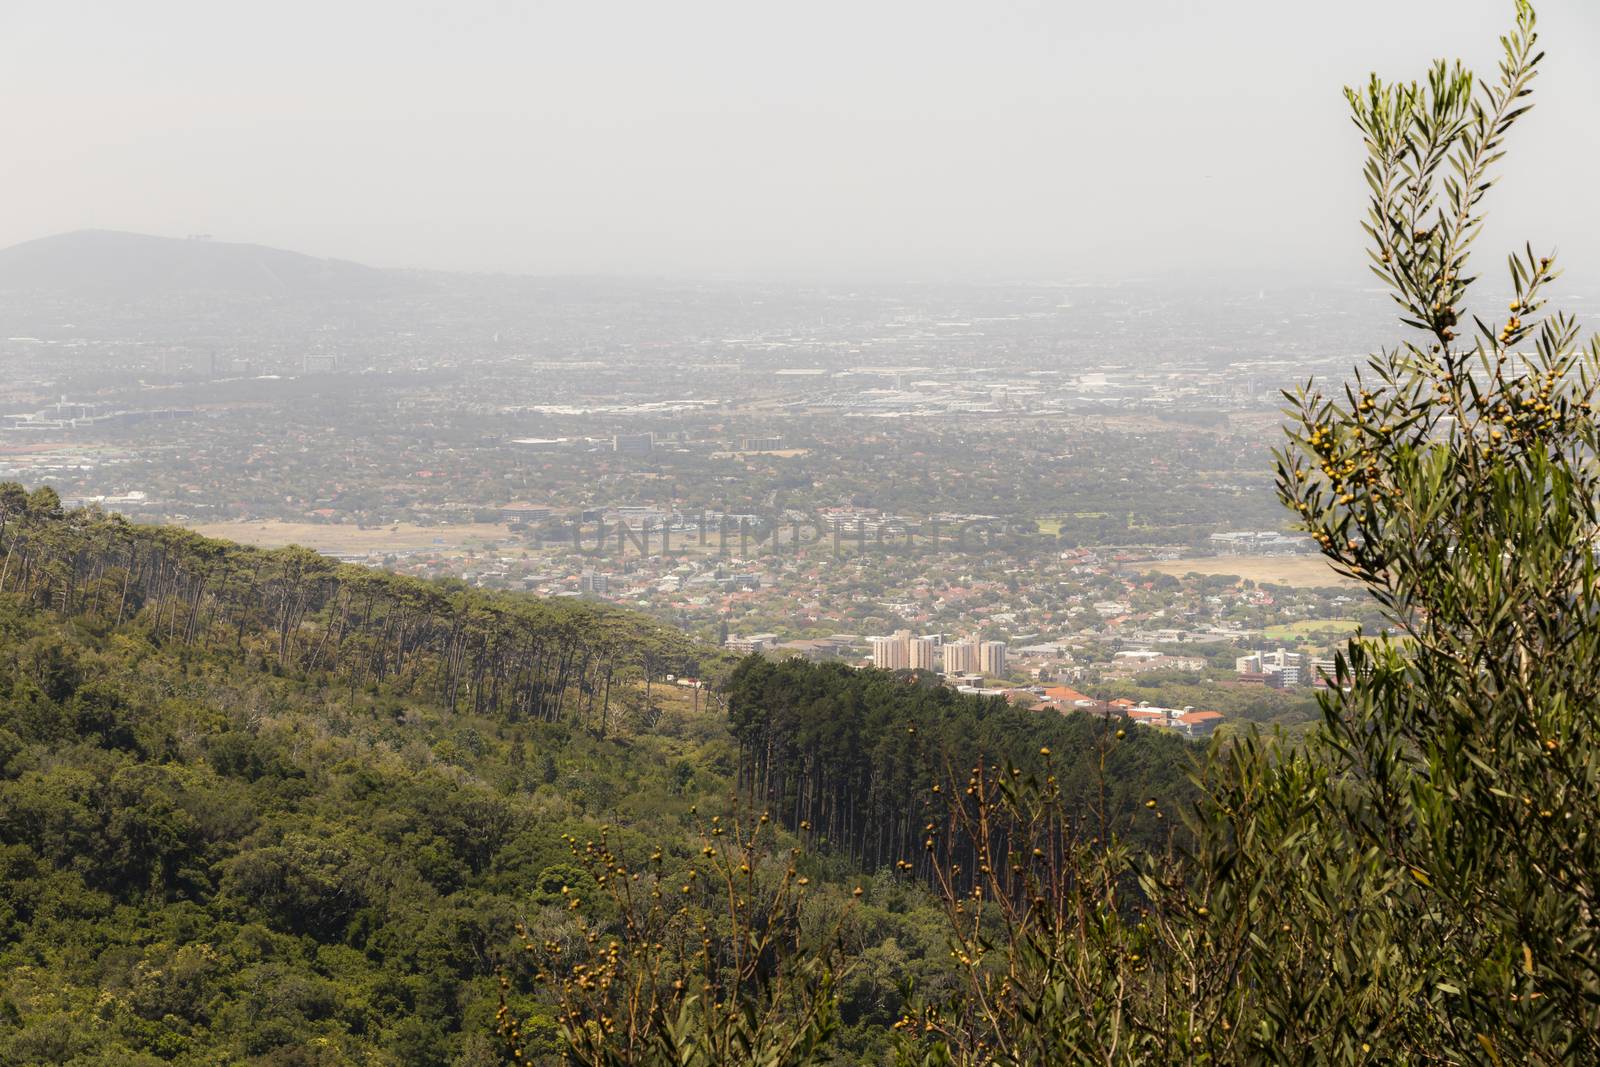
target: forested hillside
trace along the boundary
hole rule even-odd
[[[259,552],[87,513],[63,514],[48,489],[26,496],[13,485],[0,490],[0,1007],[0,1062],[345,1063],[379,1050],[395,1062],[438,1063],[481,1046],[491,1010],[484,981],[549,869],[568,857],[561,833],[584,830],[597,815],[664,827],[703,790],[719,796],[733,751],[709,723],[692,739],[676,702],[645,702],[644,672],[688,663],[698,651],[644,620],[587,606],[495,598],[338,566],[304,551]]]
[[[606,732],[612,686],[619,673],[651,682],[667,671],[694,671],[702,650],[675,632],[627,613],[554,601],[485,596],[458,583],[413,581],[335,562],[305,549],[260,550],[214,541],[178,528],[135,526],[91,510],[65,513],[52,489],[26,494],[21,486],[0,485],[0,593],[17,593],[24,603],[117,626],[137,617],[154,640],[206,653],[224,650],[253,656],[268,669],[330,679],[352,686],[380,685],[395,695],[432,699],[449,708],[520,719],[558,721],[565,715]]]
[[[820,846],[844,855],[867,871],[908,861],[922,877],[931,876],[932,856],[924,846],[928,819],[946,819],[945,788],[968,777],[974,760],[1032,766],[1046,750],[1059,761],[1061,786],[1079,805],[1094,832],[1159,848],[1166,828],[1136,816],[1153,792],[1176,802],[1193,796],[1186,777],[1194,766],[1186,746],[1172,738],[1083,715],[1042,714],[1014,708],[1001,699],[962,696],[926,675],[854,670],[840,663],[818,666],[795,660],[774,664],[752,657],[735,670],[728,684],[729,716],[740,753],[740,786],[754,806],[773,811],[792,829],[804,829]]]
[[[1032,759],[1047,745],[1075,783],[1106,782],[1124,816],[1147,792],[1171,790],[1189,762],[1179,741],[1137,733],[1099,776],[1104,725],[1037,716],[877,672],[750,660],[736,667],[721,694],[665,684],[666,673],[727,674],[725,660],[644,618],[584,603],[485,593],[339,565],[303,550],[258,551],[61,506],[52,491],[0,487],[0,1063],[478,1064],[495,1062],[496,973],[509,962],[530,1056],[557,1053],[556,994],[515,957],[517,923],[542,940],[577,947],[583,938],[561,890],[595,886],[570,844],[608,834],[613,848],[635,860],[654,853],[670,881],[706,885],[699,819],[769,808],[779,824],[773,847],[804,846],[814,908],[843,916],[854,964],[842,982],[830,1056],[853,1063],[887,1050],[907,977],[926,989],[950,988],[947,931],[922,875],[898,867],[926,851],[907,834],[948,765],[961,775],[976,757]]]

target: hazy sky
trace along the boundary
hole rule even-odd
[[[1359,264],[1360,149],[1339,89],[1369,72],[1420,73],[1433,55],[1461,56],[1489,70],[1511,0],[1056,0],[1052,3],[808,2],[277,0],[266,5],[208,0],[0,0],[0,244],[88,226],[258,242],[387,265],[564,273],[1019,278],[1115,277],[1148,272],[1346,275]],[[1537,107],[1516,136],[1491,235],[1559,244],[1573,276],[1600,277],[1600,200],[1593,192],[1600,153],[1600,2],[1549,0],[1539,6],[1548,59]]]

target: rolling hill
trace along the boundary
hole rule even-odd
[[[107,230],[85,230],[34,239],[0,250],[0,294],[44,298],[129,303],[197,296],[213,296],[247,300],[367,298],[414,291],[423,285],[414,275],[257,245],[197,239],[179,239]]]

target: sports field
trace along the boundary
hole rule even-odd
[[[504,525],[486,523],[425,526],[402,523],[363,529],[353,524],[296,523],[272,520],[253,522],[227,522],[198,525],[192,528],[204,536],[264,547],[275,547],[296,544],[329,554],[352,555],[365,553],[412,552],[422,550],[457,551],[469,545],[493,544],[507,539],[508,531]]]
[[[761,457],[784,458],[795,458],[809,454],[809,449],[799,448],[786,449],[712,452],[709,457],[714,459],[725,458],[757,458]]]
[[[1310,638],[1322,635],[1332,635],[1340,641],[1355,630],[1359,624],[1355,619],[1343,619],[1307,619],[1287,624],[1283,624],[1266,627],[1262,636],[1272,640],[1292,640],[1298,638]]]
[[[1257,582],[1309,588],[1333,586],[1352,586],[1357,583],[1337,575],[1321,555],[1295,555],[1291,556],[1211,556],[1164,561],[1143,565],[1145,570],[1179,576],[1193,572],[1208,575],[1234,575]]]

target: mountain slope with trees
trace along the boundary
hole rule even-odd
[[[296,550],[262,553],[90,514],[61,513],[47,490],[25,497],[8,486],[0,553],[6,561],[0,604],[0,1063],[483,1063],[494,998],[490,976],[513,932],[569,857],[561,834],[589,832],[599,818],[618,819],[672,843],[684,809],[722,795],[734,753],[712,717],[676,697],[646,701],[643,674],[697,652],[647,621],[584,605],[518,603],[346,569]],[[514,675],[502,661],[516,654],[529,662]]]
[[[758,731],[785,731],[782,760],[842,760],[841,737],[866,738],[906,773],[871,783],[881,811],[921,812],[941,768],[984,754],[1024,756],[1052,744],[1085,783],[1098,756],[1090,724],[1020,712],[881,672],[748,660],[738,665],[650,619],[587,602],[489,593],[341,565],[300,549],[258,550],[61,506],[53,492],[0,485],[0,1064],[483,1064],[496,1062],[497,974],[532,977],[515,944],[517,927],[576,956],[586,936],[563,891],[596,894],[607,873],[586,868],[573,843],[607,839],[620,854],[651,855],[672,884],[709,885],[703,821],[772,809],[763,848],[800,848],[814,908],[848,922],[847,942],[857,960],[822,1048],[841,1063],[886,1056],[907,977],[937,989],[949,973],[928,873],[890,865],[922,854],[905,834],[872,854],[789,800],[808,786],[788,762],[750,760]],[[1129,798],[1181,789],[1188,748],[1171,737],[1140,736],[1117,786]],[[514,997],[530,1058],[561,1049],[558,990],[547,982]],[[709,691],[667,683],[685,672],[714,679]],[[707,917],[716,898],[680,894]],[[917,743],[898,744],[908,720],[920,724]],[[822,783],[833,797],[855,777]]]

